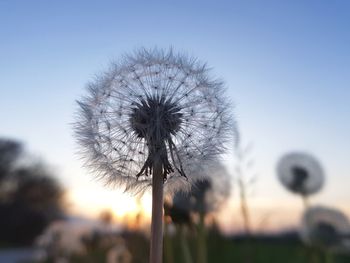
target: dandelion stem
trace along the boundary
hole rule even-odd
[[[150,256],[150,263],[162,263],[163,238],[163,179],[162,164],[159,156],[156,156],[154,160],[154,166],[152,180],[152,212],[151,233]]]
[[[199,213],[198,233],[197,242],[197,262],[200,263],[207,263],[207,257],[206,252],[207,254],[206,245],[206,232],[204,218],[205,220],[205,214],[201,212],[202,213]]]
[[[167,263],[174,263],[174,259],[173,246],[172,237],[169,232],[170,232],[169,230],[170,224],[166,222],[165,221],[164,236],[164,242],[165,258]]]
[[[181,247],[184,259],[184,263],[192,263],[191,252],[190,254],[189,246],[186,234],[186,229],[184,225],[180,225],[180,239]]]
[[[306,195],[302,195],[302,199],[304,208],[305,211],[309,206],[308,201],[308,199]]]
[[[332,252],[328,249],[324,249],[325,262],[328,263],[333,263],[334,261],[333,262],[333,257]]]

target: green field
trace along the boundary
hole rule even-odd
[[[350,263],[350,255],[338,253],[327,253],[321,249],[309,248],[303,245],[295,238],[280,237],[260,238],[228,238],[216,233],[210,233],[207,238],[207,255],[208,263],[217,263],[215,262],[226,263],[238,262],[247,263],[341,263]],[[169,238],[165,238],[164,249],[164,263],[197,263],[197,252],[196,247],[197,241],[194,237],[190,237],[185,240],[178,235]],[[126,233],[124,236],[133,258],[132,263],[148,263],[148,257],[149,245],[147,240],[142,234],[132,233]],[[82,262],[86,263],[93,262],[105,262],[105,251],[99,249],[91,250],[85,257],[76,257],[73,262]],[[186,260],[183,244],[188,244],[187,247],[191,261]]]

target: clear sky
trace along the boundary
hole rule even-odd
[[[291,150],[300,150],[312,153],[323,163],[327,176],[327,183],[322,193],[315,196],[311,203],[334,205],[350,214],[350,164],[350,121],[350,1],[344,1],[192,1],[68,1],[30,1],[0,0],[0,136],[18,139],[24,142],[29,150],[49,162],[61,180],[70,191],[72,206],[87,207],[91,204],[102,204],[93,197],[97,192],[109,199],[115,196],[105,192],[99,183],[92,182],[91,176],[87,175],[75,153],[76,148],[70,123],[74,122],[75,100],[84,94],[84,85],[97,73],[103,71],[111,60],[138,47],[170,47],[196,56],[213,68],[213,73],[226,81],[229,96],[236,103],[235,114],[245,142],[253,141],[254,145],[255,168],[259,176],[250,200],[256,221],[268,217],[271,225],[288,225],[297,223],[301,206],[299,200],[284,190],[276,179],[275,168],[278,157]],[[234,211],[238,201],[235,194],[230,203],[230,208],[221,217],[226,223],[237,217]]]

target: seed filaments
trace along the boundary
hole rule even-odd
[[[177,107],[171,100],[167,100],[164,96],[154,96],[152,97],[141,98],[139,102],[134,102],[132,108],[132,112],[129,119],[134,133],[140,138],[146,140],[149,150],[149,154],[143,167],[137,175],[137,178],[143,174],[147,176],[152,173],[155,156],[159,156],[163,167],[163,175],[165,181],[168,174],[175,171],[168,159],[167,144],[169,149],[171,158],[175,167],[175,156],[177,157],[180,167],[176,168],[182,176],[185,176],[176,147],[171,137],[177,133],[181,128],[182,118],[181,108]]]
[[[123,187],[128,191],[136,193],[143,192],[152,185],[154,165],[159,163],[159,168],[166,181],[164,185],[165,191],[171,193],[189,188],[194,182],[203,177],[202,173],[195,173],[191,171],[204,169],[206,162],[215,158],[225,151],[225,144],[235,135],[231,132],[234,125],[230,111],[230,107],[224,96],[224,84],[220,81],[212,78],[207,67],[202,63],[185,55],[157,49],[151,50],[141,49],[132,54],[128,54],[122,59],[113,63],[108,71],[99,76],[88,84],[88,94],[78,102],[79,108],[75,129],[76,137],[81,147],[81,153],[86,165],[93,171],[97,179],[101,179],[107,184]],[[185,170],[190,180],[183,180],[184,174]]]

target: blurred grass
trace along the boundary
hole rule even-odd
[[[246,238],[237,240],[221,236],[221,235],[210,233],[207,240],[208,255],[207,253],[209,263],[216,263],[214,262],[227,263],[237,262],[244,263],[316,263],[328,263],[325,252],[314,248],[307,248],[298,241],[294,240],[280,240],[270,241],[255,239],[254,238],[248,239]],[[175,236],[173,240],[173,248],[174,262],[185,262],[181,250],[180,239]],[[350,255],[345,255],[337,254],[332,256],[332,263],[350,263]],[[197,263],[196,254],[195,240],[190,238],[189,243],[191,254],[193,259],[193,263]],[[168,263],[165,257],[164,263]]]
[[[225,237],[217,233],[208,233],[207,248],[208,263],[230,263],[234,262],[245,263],[334,263],[350,263],[350,255],[340,254],[332,255],[332,261],[326,260],[326,255],[322,250],[307,248],[301,244],[298,240],[285,238],[271,240],[267,240],[251,238],[242,238],[236,239]],[[125,240],[128,248],[133,257],[132,263],[148,263],[149,251],[149,243],[147,239],[143,234],[135,232],[129,232],[122,234]],[[106,262],[106,250],[97,249],[91,250],[86,255],[73,257],[70,262],[77,263],[91,263]],[[181,237],[178,235],[173,235],[170,240],[172,249],[173,260],[170,262],[164,253],[164,263],[181,263],[186,262],[184,258],[181,246]],[[195,236],[189,236],[188,241],[189,249],[194,263],[198,263],[196,257],[196,241]]]

